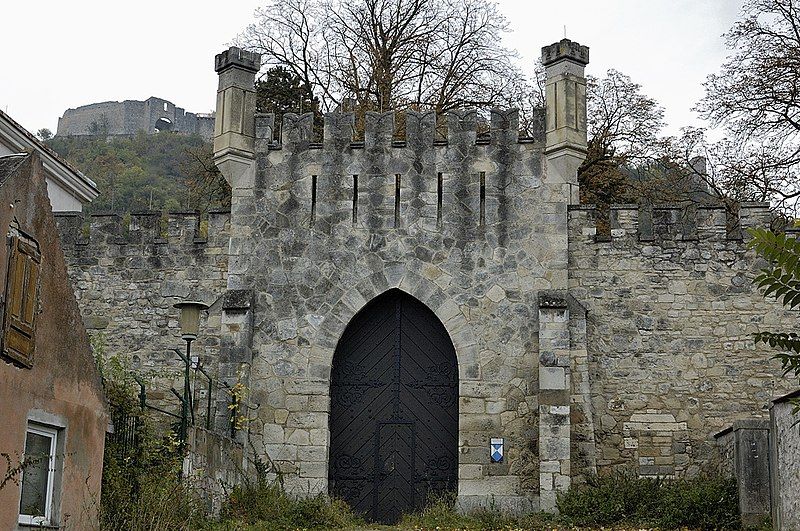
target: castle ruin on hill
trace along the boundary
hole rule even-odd
[[[231,386],[239,382],[247,387],[248,429],[237,432],[282,471],[286,488],[297,494],[334,493],[376,521],[390,522],[439,491],[454,490],[462,507],[495,505],[508,510],[553,509],[557,493],[595,472],[626,468],[644,476],[694,476],[715,461],[713,435],[738,419],[765,416],[769,400],[790,390],[769,350],[753,343],[752,332],[794,324],[794,317],[758,293],[751,281],[763,264],[746,244],[746,229],[769,224],[768,204],[741,204],[737,220],[727,220],[724,209],[706,206],[686,213],[673,206],[612,206],[610,238],[597,237],[595,208],[578,204],[577,169],[586,153],[585,69],[589,49],[566,39],[542,49],[547,78],[545,127],[532,138],[519,139],[516,111],[492,111],[489,139],[478,139],[474,110],[448,112],[446,141],[436,141],[436,117],[431,113],[407,113],[404,140],[395,139],[394,113],[367,113],[363,142],[353,140],[354,116],[343,112],[326,115],[322,140],[314,138],[313,115],[284,115],[279,142],[274,140],[274,115],[255,113],[254,78],[260,66],[260,56],[233,47],[215,58],[219,81],[215,133],[215,160],[233,190],[231,212],[213,212],[202,222],[195,213],[172,214],[163,228],[157,213],[133,213],[127,225],[114,215],[93,215],[86,235],[79,214],[59,214],[62,239],[86,327],[103,333],[110,352],[124,353],[142,367],[166,366],[180,340],[173,303],[191,295],[212,304],[196,348],[206,367]],[[212,420],[219,429],[229,429],[230,415],[220,404]]]
[[[126,100],[121,102],[113,101],[89,104],[73,109],[67,109],[59,119],[56,136],[132,136],[141,131],[147,134],[169,131],[185,134],[196,134],[209,141],[213,138],[214,114],[198,114],[189,112],[162,98],[151,97],[144,101]]]

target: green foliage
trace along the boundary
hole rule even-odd
[[[102,492],[100,503],[100,528],[104,530],[187,530],[201,528],[205,523],[201,502],[194,491],[179,477],[182,461],[174,435],[159,432],[152,421],[144,416],[139,408],[136,380],[122,358],[105,355],[104,338],[100,335],[92,338],[93,349],[103,380],[112,419],[119,424],[116,428],[122,429],[124,420],[135,418],[133,426],[133,444],[126,438],[107,437],[103,465]]]
[[[519,529],[551,529],[550,524],[554,522],[554,516],[543,513],[538,513],[517,517],[502,513],[495,507],[482,508],[464,513],[457,510],[456,505],[456,497],[454,493],[449,493],[434,498],[420,511],[403,517],[398,527],[402,529],[484,530]]]
[[[257,111],[264,113],[275,113],[278,117],[290,112],[299,113],[318,111],[318,103],[308,87],[303,84],[299,76],[293,74],[290,70],[283,66],[276,66],[267,70],[264,76],[256,83]]]
[[[594,525],[603,525],[624,522],[639,522],[643,516],[651,514],[653,502],[657,499],[660,486],[659,481],[648,479],[638,479],[623,475],[590,477],[585,485],[571,487],[566,494],[559,496],[558,507],[560,514],[565,518],[572,521]]]
[[[765,297],[773,297],[791,310],[800,306],[800,242],[795,237],[762,229],[750,229],[751,238],[749,244],[757,253],[769,263],[754,280],[755,285],[762,290]],[[800,335],[794,332],[778,332],[762,331],[755,334],[755,341],[783,351],[773,357],[781,362],[785,374],[800,380]]]
[[[294,498],[286,494],[279,481],[269,481],[261,476],[257,481],[247,482],[233,489],[223,510],[223,520],[214,529],[236,530],[250,530],[319,529],[337,529],[358,527],[364,524],[363,520],[353,513],[345,502],[320,495],[306,498]]]
[[[800,304],[800,242],[795,237],[784,234],[777,234],[764,229],[752,229],[750,245],[760,255],[770,263],[770,267],[766,268],[756,277],[755,282],[758,287],[764,290],[764,297],[772,296],[777,299],[782,299],[782,304],[792,309]]]
[[[141,132],[135,136],[107,138],[102,135],[91,137],[55,137],[48,141],[48,145],[78,169],[96,182],[101,195],[90,205],[93,211],[127,212],[141,210],[205,210],[229,205],[230,191],[211,160],[213,147],[198,136],[188,136],[165,132],[149,136]]]
[[[284,66],[274,66],[266,71],[265,75],[256,82],[256,108],[258,113],[275,113],[275,123],[279,132],[283,115],[287,113],[296,113],[301,114],[309,112],[314,112],[314,135],[320,139],[323,131],[323,118],[319,108],[319,101],[313,95],[309,86],[303,83],[302,79]]]
[[[739,527],[740,523],[737,488],[735,480],[719,478],[698,478],[698,479],[673,482],[662,486],[659,502],[657,506],[657,523],[661,528],[672,529],[687,527],[694,529],[731,529]]]
[[[638,478],[623,474],[591,477],[585,485],[574,486],[566,493],[559,496],[557,504],[561,519],[567,524],[592,526],[601,525],[633,524],[643,526],[654,526],[665,529],[674,529],[686,527],[693,529],[737,529],[740,521],[735,480],[729,479],[702,477],[693,479],[671,481],[658,479]]]
[[[179,462],[141,463],[134,466],[105,458],[100,517],[101,529],[110,531],[123,529],[135,531],[168,530],[192,530],[205,528],[207,523],[202,504],[194,491],[185,483],[178,479]]]

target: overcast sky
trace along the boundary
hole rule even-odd
[[[124,3],[105,0],[42,0],[9,2],[2,9],[3,29],[0,33],[0,107],[32,132],[44,127],[55,131],[58,118],[66,109],[100,101],[162,97],[191,112],[210,112],[214,107],[216,87],[213,59],[253,17],[253,10],[264,2],[256,0],[142,0]],[[703,94],[702,83],[707,75],[717,70],[727,54],[721,34],[729,28],[740,12],[742,0],[499,0],[500,8],[509,20],[513,32],[508,35],[508,45],[518,50],[524,65],[533,65],[542,46],[562,39],[565,25],[568,38],[591,47],[588,73],[599,76],[612,67],[627,74],[665,107],[669,134],[686,125],[701,125],[690,109]]]

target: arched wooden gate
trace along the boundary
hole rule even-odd
[[[376,297],[353,318],[337,345],[332,367],[330,428],[331,434],[329,477],[331,494],[342,498],[357,510],[376,522],[393,523],[404,513],[423,506],[432,493],[455,490],[457,486],[458,440],[458,370],[454,347],[445,328],[432,311],[419,301],[396,288]]]

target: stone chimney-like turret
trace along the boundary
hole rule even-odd
[[[570,185],[570,202],[574,204],[579,202],[578,192],[577,169],[585,158],[587,150],[586,82],[584,70],[589,61],[589,48],[566,38],[556,43],[542,48],[542,60],[546,73],[546,137],[547,179],[562,180]]]
[[[233,189],[243,186],[242,179],[248,180],[254,178],[254,118],[256,106],[255,76],[260,68],[260,54],[246,51],[236,47],[232,47],[215,57],[215,69],[219,76],[219,85],[217,95],[216,115],[214,139],[214,161]]]

